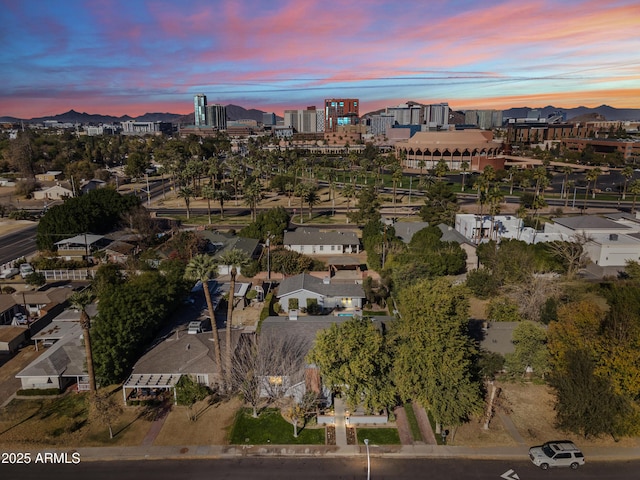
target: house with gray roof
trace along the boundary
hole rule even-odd
[[[304,227],[306,228],[298,228],[294,231],[288,231],[284,233],[283,244],[286,249],[292,250],[302,254],[321,255],[356,254],[360,252],[360,241],[355,232],[334,230],[330,231]]]
[[[255,239],[242,237],[209,230],[197,231],[199,236],[205,239],[209,242],[208,251],[216,258],[231,250],[236,249],[241,251],[246,254],[248,258],[253,259],[259,258],[260,250],[259,240]],[[227,265],[219,265],[218,270],[218,275],[226,275],[230,274],[231,266]],[[237,269],[239,275],[241,275],[241,269]]]
[[[364,288],[359,284],[353,283],[332,283],[328,275],[322,279],[305,273],[286,278],[281,282],[278,288],[277,298],[282,308],[285,312],[289,311],[290,300],[296,299],[300,308],[307,307],[309,299],[316,300],[318,305],[324,310],[330,310],[338,308],[347,312],[353,312],[361,309],[365,298]]]
[[[188,375],[195,381],[203,385],[213,387],[221,381],[221,374],[215,358],[212,334],[211,330],[200,333],[188,333],[189,329],[183,325],[175,330],[141,357],[134,365],[132,374],[123,385],[123,394],[126,401],[133,392],[137,393],[139,398],[141,391],[173,390],[181,375]],[[232,329],[232,349],[236,348],[243,331],[239,329]],[[226,335],[224,330],[219,330],[218,334],[222,355],[226,350]]]
[[[85,368],[86,360],[82,330],[79,326],[70,331],[47,349],[44,353],[16,375],[20,381],[23,389],[42,389],[57,388],[62,390],[74,383],[81,385],[86,385],[88,381],[87,373]]]

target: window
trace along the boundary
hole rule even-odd
[[[324,246],[322,245],[319,246],[319,251],[323,251],[324,250]]]
[[[335,251],[335,245],[331,245],[331,251]]]

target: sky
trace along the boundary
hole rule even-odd
[[[604,104],[619,108],[640,108],[640,2],[636,0],[391,0],[55,0],[0,0],[0,116],[27,118],[59,114],[71,110],[96,114],[138,116],[148,112],[192,113],[194,94],[205,93],[209,103],[233,104],[280,114],[285,110],[322,106],[325,98],[359,98],[360,114],[412,100],[422,103],[448,102],[452,109],[531,107],[595,107]]]

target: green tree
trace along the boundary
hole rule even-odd
[[[214,258],[205,254],[200,254],[193,257],[186,266],[185,275],[187,279],[199,281],[202,283],[212,327],[212,334],[214,346],[214,352],[217,368],[222,369],[221,349],[219,339],[219,334],[216,323],[214,306],[211,297],[208,280],[217,276],[218,264]]]
[[[188,407],[188,416],[190,421],[195,421],[197,418],[197,412],[193,412],[193,407],[195,403],[204,399],[210,394],[209,389],[205,386],[196,382],[190,375],[182,375],[175,387],[176,391],[176,397],[177,403]]]
[[[441,223],[449,225],[453,225],[455,221],[455,216],[459,209],[457,202],[457,197],[453,191],[452,187],[448,184],[444,182],[436,182],[427,188],[425,192],[425,202],[420,211],[420,217],[431,225],[435,226]]]
[[[365,224],[373,220],[380,220],[380,202],[374,186],[370,186],[361,189],[358,198],[357,211],[352,212],[350,218],[354,223],[361,224]]]
[[[254,179],[245,185],[243,196],[245,203],[251,208],[252,221],[255,221],[257,214],[257,208],[259,203],[263,198],[262,185],[258,180]]]
[[[632,204],[631,213],[634,214],[635,212],[636,203],[637,197],[640,193],[640,180],[633,180],[629,185],[629,190],[628,190],[633,196],[633,200]]]
[[[515,346],[515,351],[505,355],[505,367],[510,374],[524,376],[530,367],[534,375],[543,378],[549,372],[549,355],[547,347],[547,335],[544,329],[540,326],[528,321],[520,323],[513,333],[513,337],[512,341]]]
[[[211,212],[211,200],[214,199],[215,191],[214,187],[210,184],[207,184],[202,186],[201,190],[201,194],[203,198],[207,200],[207,208],[208,222],[211,226],[212,223]]]
[[[324,383],[335,391],[343,394],[348,405],[353,409],[361,405],[369,412],[376,412],[389,407],[394,404],[394,393],[390,381],[391,359],[383,336],[369,318],[355,317],[341,324],[334,324],[328,329],[318,333],[315,344],[308,356],[308,361],[317,365],[322,375]]]
[[[147,160],[142,152],[136,151],[128,154],[125,169],[125,174],[131,177],[139,177],[143,176],[150,165],[148,160]]]
[[[457,426],[482,409],[480,386],[474,378],[474,361],[477,351],[468,334],[468,303],[466,291],[462,286],[452,286],[448,280],[441,278],[433,280],[424,280],[401,291],[399,296],[400,316],[393,325],[392,331],[395,342],[394,379],[400,396],[404,401],[416,400],[430,409],[436,422],[438,432],[441,425]]]
[[[628,399],[614,392],[610,380],[595,373],[595,362],[589,352],[577,349],[567,352],[565,368],[554,372],[549,381],[556,393],[556,413],[558,425],[562,428],[582,435],[586,438],[607,434],[616,437],[637,431],[637,420],[635,425],[629,421],[633,416],[633,408]]]

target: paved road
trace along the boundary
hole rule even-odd
[[[5,235],[0,238],[0,265],[14,260],[18,258],[32,254],[36,252],[36,243],[35,239],[37,224],[6,235]]]
[[[306,479],[365,479],[367,473],[366,454],[358,457],[336,458],[266,458],[244,457],[232,459],[198,460],[153,460],[98,462],[81,462],[75,465],[45,464],[14,465],[0,464],[0,477],[4,480],[80,479],[103,480],[138,480],[142,479],[165,480],[186,479],[191,480],[208,479]],[[500,480],[501,476],[510,471],[518,475],[520,480],[580,479],[636,480],[640,461],[617,463],[590,463],[576,471],[565,469],[542,471],[526,460],[516,461],[502,461],[492,460],[387,458],[371,457],[371,479],[449,479]]]

